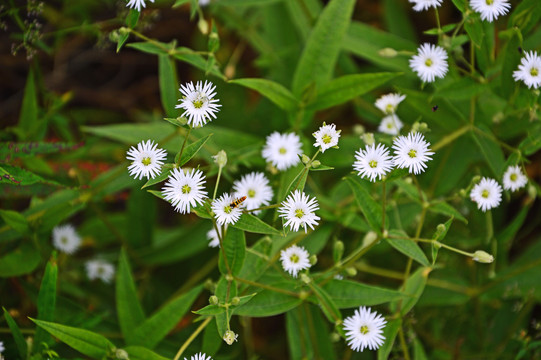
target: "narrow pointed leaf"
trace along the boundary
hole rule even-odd
[[[372,230],[378,233],[381,233],[382,215],[382,209],[379,203],[376,202],[371,195],[360,183],[363,180],[360,180],[356,177],[347,177],[345,179],[348,184],[351,188],[353,192],[355,198],[362,212],[369,224]]]
[[[56,304],[56,293],[57,285],[58,269],[55,258],[52,258],[47,264],[44,276],[42,280],[37,302],[38,314],[38,320],[53,321]],[[43,348],[42,342],[49,343],[50,338],[43,328],[38,327],[35,334],[34,343],[37,348],[32,352],[37,353]]]
[[[224,251],[227,258],[227,266],[222,255],[220,255],[219,262],[219,268],[223,275],[228,273],[227,267],[228,265],[233,275],[237,275],[240,271],[243,265],[246,254],[246,242],[244,232],[235,228],[231,227],[226,230],[225,237],[223,241]]]
[[[286,111],[294,111],[298,106],[298,101],[290,91],[278,83],[266,79],[250,78],[232,80],[229,82],[236,84],[252,89],[256,91],[267,98],[280,108]]]
[[[27,359],[27,344],[24,338],[20,329],[16,323],[7,310],[3,308],[4,313],[4,317],[12,334],[19,354],[21,359]]]
[[[261,234],[276,235],[281,236],[282,232],[274,228],[257,217],[253,215],[248,213],[244,213],[235,224],[232,225],[232,227],[248,232]]]

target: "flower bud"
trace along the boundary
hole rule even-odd
[[[235,297],[231,300],[231,304],[235,306],[239,305],[240,303],[240,299],[239,297]]]
[[[200,18],[200,19],[198,22],[198,27],[201,33],[203,34],[207,34],[209,30],[209,27],[207,22],[204,18]]]
[[[318,160],[314,160],[311,164],[311,167],[314,168],[318,168],[321,164],[322,163]]]
[[[353,267],[349,267],[345,269],[346,274],[350,277],[353,277],[357,275],[357,270]]]
[[[216,155],[212,156],[213,158],[215,163],[220,167],[224,167],[227,163],[227,155],[225,151],[224,150],[220,150]]]
[[[480,250],[479,250],[475,252],[473,256],[473,260],[482,263],[491,263],[494,261],[494,257],[484,251]]]
[[[308,164],[310,162],[310,158],[307,155],[303,154],[302,153],[301,157],[303,164]]]
[[[378,239],[376,238],[378,238],[376,233],[372,231],[370,231],[364,236],[363,241],[362,248],[366,247],[370,245]]]
[[[362,125],[356,124],[358,125],[354,125],[353,130],[354,134],[359,135],[359,136],[365,133],[365,129]]]
[[[300,276],[300,280],[307,284],[311,282],[311,280],[309,276],[303,273]]]
[[[312,266],[316,265],[317,263],[317,257],[316,255],[312,255],[309,257],[309,261]]]
[[[334,242],[333,249],[333,258],[335,263],[337,263],[341,261],[343,255],[344,249],[344,244],[342,241],[338,240]]]
[[[378,54],[379,56],[387,58],[393,58],[397,56],[398,54],[398,53],[395,49],[386,47],[388,48],[379,49]]]
[[[224,334],[223,339],[228,345],[232,345],[235,341],[239,341],[236,339],[238,338],[238,334],[236,334],[232,331],[231,330],[227,330]]]
[[[215,295],[213,295],[209,297],[209,304],[214,305],[218,305],[219,301],[218,297]]]
[[[116,359],[123,360],[129,360],[129,356],[127,352],[125,350],[121,349],[117,349],[115,352],[115,355]]]
[[[445,224],[441,224],[441,223],[437,225],[437,230],[439,233],[443,233],[446,229],[446,228]]]
[[[373,133],[366,133],[362,135],[362,139],[365,143],[365,144],[369,146],[374,144],[375,141]]]
[[[330,334],[330,338],[331,342],[334,342],[335,343],[340,341],[341,339],[340,335],[338,333],[334,332]]]

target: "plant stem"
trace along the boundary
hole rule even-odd
[[[386,206],[386,181],[383,181],[382,186],[382,229],[381,227],[382,234],[385,230],[385,224]]]
[[[177,165],[177,167],[180,167],[180,164],[183,152],[188,139],[192,128],[191,129],[191,125],[188,130],[182,145],[181,148],[178,158]]]
[[[178,360],[182,354],[191,343],[198,335],[208,324],[213,318],[212,315],[211,317],[207,317],[200,325],[190,336],[184,343],[180,348],[174,358],[174,360]]]
[[[249,280],[240,278],[235,276],[234,279],[242,283],[244,283],[251,286],[258,287],[264,289],[281,293],[291,296],[295,297],[299,297],[300,296],[296,293],[290,291],[264,284],[259,283]]]
[[[442,148],[453,142],[467,132],[472,128],[469,124],[465,126],[460,128],[456,130],[452,133],[442,138],[439,142],[435,144],[432,148],[433,151],[437,151]]]
[[[410,357],[407,345],[405,339],[403,328],[404,327],[400,326],[398,336],[399,334],[400,343],[402,351],[404,355],[404,359],[406,360],[410,360]]]

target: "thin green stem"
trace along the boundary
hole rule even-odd
[[[300,297],[297,293],[286,290],[268,285],[260,283],[255,282],[250,280],[244,279],[237,277],[233,278],[239,282],[252,286],[257,287],[268,290],[281,293],[284,294],[295,297]]]
[[[217,178],[213,194],[212,202],[213,201],[215,200],[218,187],[221,175],[222,170],[222,166],[219,166],[217,177]]]
[[[441,41],[443,33],[441,27],[439,13],[437,7],[434,7],[435,11],[435,15],[438,31],[438,41]]]
[[[382,234],[385,230],[385,223],[386,217],[385,219],[386,211],[386,181],[383,181],[382,186],[382,229],[381,227]]]
[[[183,353],[190,344],[209,323],[214,317],[210,316],[205,319],[200,325],[190,336],[183,344],[178,351],[174,358],[174,360],[178,360]]]
[[[185,137],[179,153],[177,163],[177,167],[179,167],[182,159],[182,155],[186,144],[190,134],[192,128],[190,126]]]
[[[407,345],[405,339],[403,328],[404,327],[400,326],[398,336],[399,334],[399,338],[402,351],[404,355],[404,359],[406,360],[410,360],[410,357]]]

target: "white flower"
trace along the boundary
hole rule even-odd
[[[185,171],[181,169],[173,169],[170,174],[166,183],[162,189],[162,194],[165,200],[171,202],[175,209],[182,214],[191,212],[191,207],[195,207],[202,204],[207,195],[203,185],[206,181],[202,171],[194,169],[190,171]]]
[[[518,68],[520,69],[513,72],[513,76],[516,81],[522,80],[529,88],[533,87],[536,89],[541,86],[541,56],[540,58],[534,50],[529,52],[525,52],[526,56],[521,59],[521,63]]]
[[[208,5],[209,3],[210,5],[210,0],[199,0],[199,6],[203,7]]]
[[[277,132],[273,132],[271,135],[267,136],[265,145],[262,151],[262,155],[265,160],[272,163],[278,170],[285,170],[297,164],[300,160],[298,155],[302,154],[300,138],[295,133],[281,134]]]
[[[473,187],[470,193],[470,197],[472,201],[477,203],[478,209],[480,209],[484,212],[491,209],[496,207],[500,204],[502,196],[502,189],[500,185],[493,179],[487,178],[486,177],[481,179],[481,181]]]
[[[501,15],[505,15],[509,10],[511,6],[508,2],[508,0],[470,0],[470,5],[472,9],[481,14],[481,20],[487,20],[492,23],[495,20]]]
[[[284,270],[294,277],[297,277],[299,271],[310,268],[309,254],[304,247],[300,247],[296,245],[294,245],[284,250],[282,250],[280,254],[281,263]]]
[[[314,144],[315,147],[320,147],[323,154],[326,150],[332,147],[337,146],[340,135],[341,130],[336,131],[336,127],[334,124],[328,125],[324,124],[317,131],[312,134],[316,140]]]
[[[241,209],[244,205],[242,203],[237,206],[234,206],[233,203],[236,199],[229,194],[225,193],[219,198],[213,201],[211,205],[212,211],[214,212],[217,224],[221,226],[225,224],[233,224],[237,222],[242,214]]]
[[[62,252],[69,254],[73,254],[80,247],[82,240],[78,234],[73,226],[69,224],[64,224],[66,225],[56,226],[53,230],[53,244],[56,249]]]
[[[246,196],[244,203],[247,210],[252,210],[269,204],[273,196],[273,191],[269,184],[268,180],[262,172],[253,172],[243,176],[241,179],[234,182],[233,187],[235,197],[239,198]],[[254,211],[255,215],[261,211]]]
[[[435,8],[441,5],[442,0],[409,0],[410,3],[414,3],[413,10],[417,11],[418,12],[425,10],[426,10],[430,7],[434,7]]]
[[[5,349],[4,345],[2,341],[0,341],[0,353],[2,353]]]
[[[430,143],[426,142],[422,134],[410,132],[407,137],[403,136],[400,136],[394,140],[393,145],[394,153],[395,155],[393,159],[395,166],[402,168],[408,167],[409,172],[417,175],[425,170],[427,161],[432,160],[431,156],[435,153],[429,150]]]
[[[419,54],[412,57],[409,62],[412,70],[416,72],[423,82],[434,82],[436,77],[443,78],[446,74],[448,70],[447,57],[448,57],[446,51],[441,47],[427,43],[423,43],[418,50]]]
[[[343,326],[349,346],[355,351],[362,351],[366,348],[372,350],[376,350],[384,343],[385,337],[382,335],[384,326],[387,322],[381,315],[376,312],[371,312],[371,308],[365,308],[364,306],[356,310],[353,316],[344,319]]]
[[[384,145],[380,144],[377,145],[373,144],[371,145],[367,145],[364,150],[360,149],[356,152],[355,156],[356,160],[353,164],[353,168],[358,171],[358,175],[364,178],[367,177],[370,181],[375,182],[377,177],[378,181],[388,172],[392,169],[393,164],[391,156],[389,155],[389,151]]]
[[[397,107],[407,96],[394,93],[390,93],[385,95],[384,95],[377,99],[374,105],[383,112],[388,115],[396,113]]]
[[[182,108],[185,110],[182,116],[187,114],[188,124],[194,127],[204,126],[208,121],[212,121],[211,117],[216,119],[215,113],[218,112],[221,105],[217,104],[219,100],[213,98],[216,94],[214,91],[216,87],[210,82],[206,80],[204,84],[199,80],[194,87],[193,83],[191,82],[181,86],[179,90],[183,96],[180,104],[175,106],[177,108]]]
[[[207,238],[209,242],[208,246],[211,247],[215,248],[216,247],[220,247],[220,241],[218,235],[218,234],[222,235],[222,227],[217,225],[218,233],[214,227],[212,229],[207,232]],[[225,225],[224,228],[227,229],[227,225]]]
[[[402,121],[400,120],[396,114],[392,114],[394,115],[387,116],[383,118],[377,130],[383,133],[391,135],[398,135],[403,125]]]
[[[235,341],[239,341],[236,339],[238,338],[238,334],[236,334],[231,330],[227,330],[224,334],[223,339],[228,345],[232,345]]]
[[[319,225],[317,221],[320,219],[314,212],[319,209],[318,203],[315,197],[311,199],[304,193],[297,189],[294,193],[289,195],[286,200],[282,202],[282,206],[278,209],[279,215],[287,220],[283,226],[289,226],[291,230],[298,231],[300,226],[304,227],[305,233],[307,230],[307,225],[313,230],[315,225]]]
[[[98,260],[91,260],[86,262],[86,267],[87,275],[90,280],[101,279],[104,283],[109,283],[112,281],[115,271],[115,267],[110,263],[103,260],[96,259]]]
[[[137,11],[141,12],[141,7],[144,8],[146,7],[145,0],[130,0],[127,4],[126,6],[130,8],[134,8],[138,10]],[[154,0],[149,0],[153,3],[154,3]]]
[[[167,156],[167,154],[165,150],[157,148],[157,144],[150,140],[145,141],[147,142],[141,142],[137,144],[137,148],[131,147],[127,153],[127,159],[132,161],[132,163],[128,168],[130,175],[139,180],[146,176],[147,179],[154,178],[160,174],[162,165]]]
[[[515,191],[523,187],[527,184],[528,180],[526,176],[522,172],[518,165],[513,166],[509,166],[503,176],[503,186],[505,190],[510,190],[514,192]]]
[[[192,355],[190,359],[191,360],[212,360],[212,358],[210,356],[206,357],[208,356],[204,353],[197,353],[199,354]],[[184,358],[184,360],[187,360],[187,358]]]

